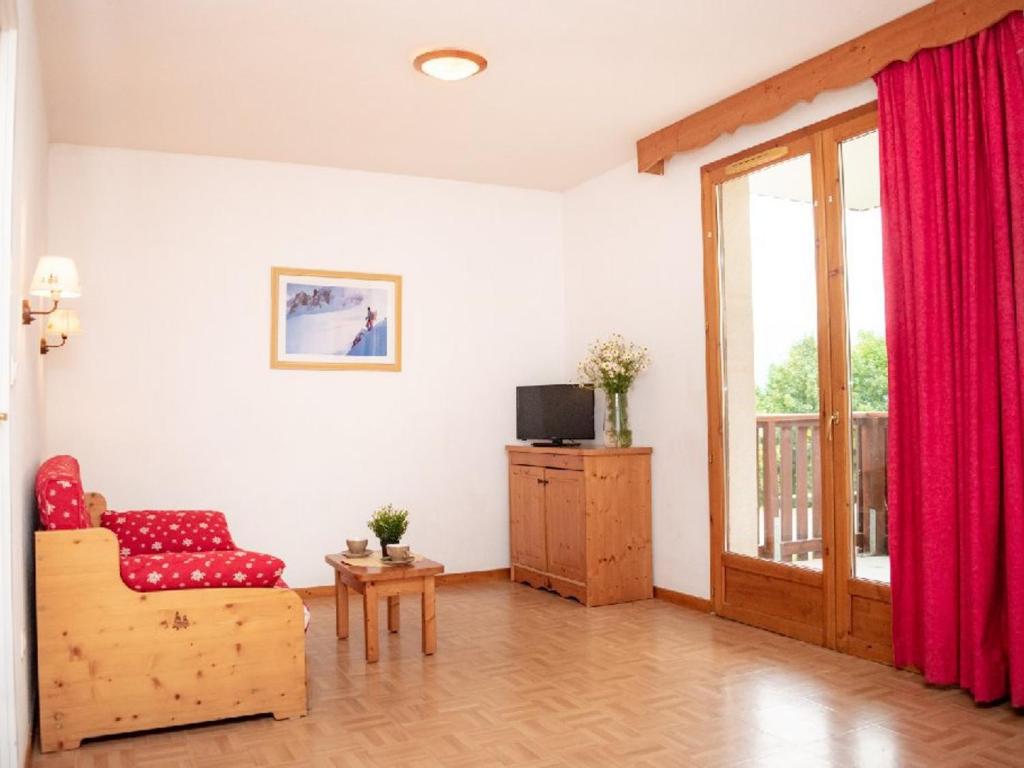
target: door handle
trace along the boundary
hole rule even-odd
[[[839,411],[836,410],[832,412],[828,420],[827,427],[827,437],[830,442],[833,440],[834,428],[839,423],[840,417]]]

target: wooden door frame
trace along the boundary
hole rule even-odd
[[[834,362],[839,355],[845,361],[845,347],[832,349],[833,328],[844,319],[831,317],[832,296],[839,284],[845,301],[845,276],[832,273],[836,254],[842,255],[841,229],[837,230],[828,206],[821,204],[829,195],[838,201],[830,168],[837,170],[832,146],[825,143],[828,129],[877,114],[877,104],[872,102],[706,165],[701,169],[706,352],[712,609],[720,615],[735,614],[725,603],[725,566],[809,586],[821,584],[823,609],[821,639],[778,622],[767,628],[830,647],[838,648],[837,596],[841,588],[848,599],[847,579],[837,589],[837,549],[836,502],[846,486],[831,471],[837,464],[834,458],[820,467],[823,499],[822,522],[823,569],[820,573],[726,551],[726,505],[725,440],[720,273],[719,218],[717,188],[723,181],[804,153],[811,153],[814,206],[816,283],[818,314],[819,382],[821,454],[834,457],[838,445],[848,445],[849,427],[840,400],[833,402],[836,375],[845,375],[845,363],[837,372]],[[829,419],[833,411],[840,411],[840,419],[829,446],[824,445]],[[742,621],[752,618],[733,615]]]
[[[887,584],[856,577],[854,566],[855,559],[852,526],[852,431],[850,395],[847,384],[849,380],[849,332],[846,312],[834,313],[830,321],[832,338],[845,340],[832,350],[832,390],[836,396],[834,407],[840,415],[832,445],[832,465],[835,471],[834,518],[845,522],[836,526],[835,544],[836,646],[840,651],[891,664],[892,644],[859,636],[853,627],[854,601],[880,603],[891,606],[891,587]],[[877,102],[869,110],[850,115],[826,127],[822,133],[826,204],[824,210],[826,229],[830,234],[827,243],[829,306],[846,306],[848,301],[846,279],[846,256],[844,244],[844,214],[840,146],[845,141],[878,129]]]
[[[18,9],[15,0],[0,0],[0,164],[0,221],[5,234],[0,240],[0,351],[0,380],[5,383],[0,398],[0,532],[0,573],[6,574],[0,597],[0,627],[4,627],[0,641],[0,764],[27,765],[32,746],[32,714],[19,711],[16,689],[16,666],[22,663],[18,647],[30,642],[25,625],[15,633],[15,580],[6,576],[13,573],[14,546],[23,547],[23,541],[14,541],[15,500],[23,497],[12,492],[21,479],[12,484],[14,447],[10,412],[14,407],[10,373],[15,350],[12,304],[17,295],[15,283],[13,225],[15,123],[18,73]],[[19,718],[23,719],[28,715],[28,744],[19,744]],[[27,343],[25,366],[33,356],[31,343]],[[26,676],[31,687],[33,674],[26,667]],[[30,603],[25,609],[32,615]],[[32,556],[29,551],[26,558],[31,562]],[[32,619],[26,617],[24,623],[28,624]]]

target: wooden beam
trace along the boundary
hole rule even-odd
[[[639,140],[637,144],[638,171],[663,174],[665,161],[675,154],[705,146],[724,134],[731,133],[743,125],[764,122],[781,114],[800,102],[811,100],[824,91],[848,87],[868,79],[892,62],[908,60],[920,50],[947,45],[974,35],[1014,12],[1024,9],[1024,0],[935,0],[935,1],[688,116]]]

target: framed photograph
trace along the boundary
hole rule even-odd
[[[401,277],[396,275],[360,273],[273,267],[272,275],[271,368],[399,371],[401,367]]]

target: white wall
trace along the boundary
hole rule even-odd
[[[636,443],[654,446],[655,584],[694,594],[708,596],[708,502],[699,167],[708,162],[874,99],[872,83],[847,90],[822,96],[764,125],[747,127],[700,150],[674,158],[663,177],[638,175],[630,162],[560,195],[477,185],[280,164],[67,146],[50,150],[50,250],[78,258],[86,288],[79,305],[86,333],[48,357],[48,452],[68,451],[81,457],[88,487],[106,492],[113,507],[210,505],[227,511],[242,545],[279,552],[289,564],[287,575],[296,586],[327,583],[319,554],[362,530],[371,508],[388,500],[412,508],[410,543],[445,560],[453,572],[507,564],[506,480],[501,446],[514,435],[511,389],[516,383],[567,380],[590,340],[617,330],[650,346],[655,364],[633,389],[632,417]],[[399,272],[405,276],[405,360],[402,374],[271,371],[267,365],[270,265]]]
[[[42,456],[44,437],[44,399],[43,370],[38,352],[39,322],[25,328],[20,319],[20,298],[25,296],[38,257],[46,251],[46,195],[48,138],[31,2],[20,0],[17,4],[17,66],[12,209],[13,214],[10,325],[14,378],[10,394],[10,512],[11,578],[2,577],[2,589],[11,588],[12,622],[4,628],[13,649],[13,691],[15,726],[15,758],[20,761],[27,747],[34,713],[34,602],[32,537],[35,526],[34,473]],[[2,702],[6,718],[6,700]]]
[[[87,488],[105,493],[112,508],[216,508],[225,511],[240,545],[281,555],[288,565],[285,576],[295,587],[332,583],[322,554],[337,550],[346,537],[368,534],[365,523],[374,507],[389,501],[412,510],[408,542],[443,561],[453,573],[508,565],[506,468],[503,446],[514,439],[514,385],[558,381],[563,371],[561,245],[561,196],[552,193],[275,163],[57,145],[50,151],[50,250],[77,259],[85,294],[77,302],[85,333],[47,356],[48,453],[69,452],[80,459]],[[270,370],[268,363],[271,265],[396,273],[403,275],[403,371],[399,373]]]
[[[875,99],[873,83],[822,95],[810,104],[802,104],[769,123],[744,128],[702,149],[674,157],[662,177],[638,174],[632,161],[567,191],[564,206],[564,254],[566,297],[566,370],[572,371],[592,339],[617,331],[650,347],[654,366],[636,383],[630,399],[634,444],[653,446],[654,582],[659,586],[705,597],[709,596],[709,504],[708,499],[700,171],[702,165]]]

